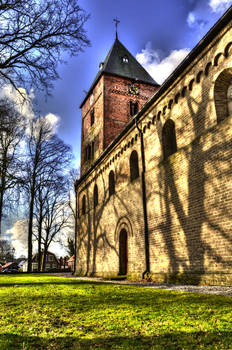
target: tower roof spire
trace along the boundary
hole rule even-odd
[[[118,39],[118,34],[117,29],[118,25],[120,22],[120,21],[117,17],[112,20],[115,22],[116,32],[116,39]]]
[[[108,74],[117,76],[127,78],[134,81],[141,82],[152,85],[159,86],[157,83],[141,65],[123,45],[117,38],[117,31],[116,34],[116,38],[113,45],[110,50],[104,61],[100,65],[100,69],[97,74],[91,86],[80,107],[82,106],[90,94],[92,90],[102,75],[103,74]]]

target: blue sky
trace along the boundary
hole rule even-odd
[[[60,80],[56,81],[52,96],[45,100],[44,96],[39,96],[35,93],[38,108],[42,115],[49,113],[53,113],[59,116],[60,120],[59,135],[65,142],[72,145],[75,157],[75,167],[79,166],[80,151],[81,113],[79,106],[85,95],[84,90],[88,90],[98,70],[99,63],[104,60],[113,43],[115,36],[115,29],[113,18],[118,17],[120,21],[118,31],[119,39],[127,48],[149,71],[157,81],[161,82],[171,71],[198,42],[232,3],[232,0],[126,0],[111,1],[107,0],[79,0],[79,5],[91,15],[85,27],[92,45],[77,57],[71,59],[66,56],[67,64],[59,67]]]
[[[79,167],[80,151],[81,121],[81,112],[79,107],[85,95],[84,90],[88,91],[98,71],[99,63],[104,60],[115,39],[115,26],[113,20],[117,16],[120,21],[118,32],[119,39],[149,72],[157,82],[161,83],[200,40],[232,3],[232,0],[119,0],[115,1],[105,0],[79,0],[79,4],[91,16],[85,27],[89,38],[91,42],[91,46],[74,58],[66,57],[67,65],[58,66],[59,75],[61,79],[56,81],[54,85],[53,96],[46,99],[43,95],[39,95],[34,91],[37,108],[42,116],[48,114],[54,118],[53,113],[59,118],[58,134],[64,141],[72,146],[75,157],[74,167]],[[16,255],[25,254],[27,237],[26,230],[27,222],[22,218],[14,223],[15,224],[8,232],[16,249]],[[56,246],[53,250],[60,255],[65,254]]]

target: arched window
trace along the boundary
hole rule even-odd
[[[85,195],[83,195],[82,200],[82,215],[85,215],[86,211],[86,199]]]
[[[224,53],[224,55],[227,59],[229,56],[232,52],[232,42],[229,42],[225,48]]]
[[[130,177],[131,181],[132,181],[139,177],[139,172],[138,159],[138,155],[136,151],[134,151],[136,150],[132,151],[130,158]]]
[[[90,113],[91,119],[91,124],[90,122],[91,126],[93,125],[95,121],[94,108],[93,108]]]
[[[210,62],[206,65],[205,72],[205,76],[208,76],[209,74],[210,69],[212,65],[212,63]]]
[[[137,114],[138,112],[138,102],[136,102],[130,101],[130,116],[133,116]]]
[[[216,80],[214,90],[214,95],[215,105],[217,117],[217,122],[219,122],[223,120],[232,114],[232,69],[230,68],[226,69],[222,72],[221,73]]]
[[[114,173],[112,169],[109,174],[109,196],[113,195],[115,192],[115,184]]]
[[[94,207],[95,209],[98,204],[98,188],[96,184],[94,187]]]
[[[163,151],[164,159],[165,159],[169,156],[177,151],[176,137],[175,128],[175,124],[170,118],[164,125],[162,131],[162,137]]]

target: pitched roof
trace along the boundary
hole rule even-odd
[[[1,267],[4,269],[15,266],[16,267],[18,267],[18,264],[15,262],[9,262],[7,263],[3,266]]]
[[[69,262],[71,262],[75,260],[75,255],[74,255],[70,257],[68,261]]]
[[[159,85],[149,74],[116,37],[114,43],[104,61],[101,65],[102,67],[97,74],[88,92],[80,106],[81,108],[84,103],[90,94],[96,84],[102,75],[103,73],[115,75],[122,77],[128,78],[133,80],[141,82],[159,86]]]
[[[38,254],[39,256],[38,252],[36,253],[32,256],[32,262],[37,262],[38,258]],[[55,254],[56,253],[53,253],[49,251],[47,251],[47,256],[49,255],[53,255],[56,260],[57,263],[59,263],[58,259]],[[45,254],[44,253],[43,249],[41,252],[41,255]]]

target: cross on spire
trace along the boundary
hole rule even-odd
[[[120,22],[120,21],[117,17],[112,20],[115,22],[116,32],[116,38],[118,38],[118,34],[117,31],[118,25]]]

